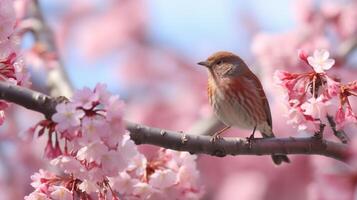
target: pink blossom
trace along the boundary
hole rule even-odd
[[[198,186],[198,171],[196,167],[195,160],[196,157],[185,153],[161,149],[157,157],[149,161],[143,155],[139,153],[130,160],[130,165],[122,172],[118,176],[109,178],[111,186],[122,195],[127,198],[129,198],[135,195],[141,199],[145,198],[156,199],[165,199],[169,198],[178,199],[199,199],[203,193],[203,188]]]
[[[1,61],[3,65],[4,63],[3,61],[7,60],[7,59],[11,54],[16,52],[17,50],[17,49],[14,45],[12,40],[6,40],[1,42],[0,43],[0,49],[1,47],[0,56],[0,63]]]
[[[119,161],[119,159],[129,167],[131,160],[138,155],[140,155],[136,145],[134,143],[130,138],[129,134],[125,134],[122,139],[121,142],[119,142],[116,148],[116,152],[120,152],[120,157],[119,154],[117,158]],[[120,169],[119,171],[121,171]]]
[[[355,113],[353,113],[351,106],[347,106],[346,109],[345,115],[345,119],[350,123],[356,124],[357,122],[357,117]]]
[[[334,116],[338,129],[341,129],[345,124],[355,121],[355,115],[349,105],[348,96],[354,95],[356,92],[351,92],[354,85],[353,83],[343,84],[334,80],[325,73],[318,73],[315,68],[315,72],[312,72],[297,74],[281,71],[276,71],[274,77],[277,83],[284,88],[287,94],[288,106],[288,115],[289,119],[287,123],[291,123],[299,128],[299,130],[310,130],[314,131],[318,130],[318,123],[328,124],[327,115]],[[329,53],[326,51],[320,51],[316,50],[313,57],[308,58],[313,59],[328,60]],[[344,111],[348,109],[348,114]],[[308,63],[312,65],[314,63],[310,62]]]
[[[82,88],[84,89],[79,90],[76,92],[75,93],[72,98],[74,104],[79,107],[83,107],[85,109],[90,109],[93,105],[99,99],[98,94],[94,93],[92,90],[87,87]]]
[[[152,186],[147,183],[141,182],[138,183],[133,186],[133,193],[134,195],[138,195],[140,198],[141,199],[146,199],[150,197],[154,192],[158,192],[156,190],[151,187]]]
[[[101,161],[102,171],[108,176],[113,176],[117,175],[119,171],[123,171],[128,165],[128,162],[130,158],[125,155],[125,152],[117,151],[110,151],[106,153],[101,157]]]
[[[288,110],[287,116],[289,120],[287,122],[288,124],[292,124],[295,128],[296,125],[298,128],[298,130],[306,130],[308,127],[307,122],[303,113],[304,113],[302,109],[299,105],[300,105],[300,102],[298,100],[294,99],[293,99],[289,101],[289,105],[291,105],[287,108]]]
[[[54,186],[53,189],[54,191],[50,193],[51,199],[56,200],[73,200],[72,192],[70,191],[66,188],[62,186]]]
[[[77,153],[76,158],[79,160],[89,162],[87,163],[95,162],[100,165],[102,156],[106,154],[108,151],[108,147],[107,147],[102,143],[98,142],[94,142],[82,147]]]
[[[122,194],[132,194],[133,192],[133,186],[137,184],[139,181],[140,180],[131,177],[127,172],[123,171],[124,172],[120,172],[118,176],[114,177],[110,177],[108,178],[111,186],[114,190],[118,191]]]
[[[338,109],[338,111],[337,111],[335,116],[335,120],[338,126],[338,129],[340,129],[340,128],[344,122],[345,120],[345,114],[343,109],[341,105]]]
[[[191,168],[196,168],[196,164],[195,159],[196,161],[197,157],[196,155],[192,155],[187,152],[183,152],[171,150],[165,150],[162,156],[168,157],[168,160],[167,165],[171,168],[178,170],[180,167],[181,166],[185,166]]]
[[[146,169],[148,162],[146,158],[143,154],[138,154],[135,156],[131,158],[133,159],[131,159],[127,170],[132,171],[134,171],[135,175],[138,176],[142,176],[146,171]]]
[[[96,184],[96,183],[93,182],[88,180],[83,180],[83,182],[78,186],[81,191],[90,194],[98,191],[99,188],[98,187]]]
[[[336,126],[338,130],[340,130],[345,126],[349,124],[357,124],[357,117],[353,112],[351,106],[347,105],[346,107],[345,105],[345,110],[341,104],[338,109],[335,115]]]
[[[102,117],[98,116],[95,116],[91,117],[84,117],[82,120],[82,125],[81,123],[82,129],[82,137],[80,141],[88,143],[95,141],[97,141],[102,137],[110,137],[111,134],[109,125],[107,121]]]
[[[36,191],[33,192],[24,198],[26,200],[52,200],[45,194],[41,193],[41,192],[36,190]]]
[[[76,105],[71,103],[61,103],[56,106],[56,109],[57,113],[56,113],[52,116],[52,120],[57,123],[58,123],[58,126],[57,127],[59,131],[63,131],[70,128],[78,127],[80,124],[81,123],[80,120],[84,115],[85,113],[81,110],[76,109]]]
[[[47,181],[51,179],[56,178],[56,177],[53,173],[46,171],[42,169],[40,169],[38,173],[37,171],[33,176],[32,174],[31,179],[32,181],[31,186],[35,188],[38,188],[44,184],[47,184]]]
[[[323,103],[321,98],[311,98],[301,105],[301,107],[304,111],[304,114],[309,115],[314,119],[324,119],[326,116],[326,112],[325,107],[327,106]]]
[[[326,50],[315,50],[313,56],[310,56],[307,58],[308,62],[313,68],[316,73],[322,73],[326,70],[330,69],[335,63],[334,59],[329,59],[329,52]]]
[[[306,51],[301,49],[298,50],[298,55],[300,59],[306,62],[308,62],[308,61],[307,58],[308,60],[308,55]]]
[[[106,85],[98,85],[93,93],[90,89],[84,89],[73,95],[78,98],[73,102],[59,104],[56,108],[57,112],[53,117],[53,120],[56,124],[50,121],[42,125],[50,130],[49,135],[59,135],[66,140],[63,155],[56,158],[51,161],[52,165],[58,167],[73,178],[82,182],[76,188],[87,194],[96,193],[103,195],[102,190],[110,191],[106,182],[107,178],[117,176],[119,172],[129,168],[129,161],[134,157],[139,154],[135,145],[125,133],[124,123],[122,118],[124,106],[119,98],[110,94],[106,89]],[[107,113],[111,110],[111,114]]]
[[[108,92],[106,84],[103,84],[99,83],[95,86],[94,93],[98,96],[98,100],[103,104],[106,106],[107,106],[109,100],[112,95]]]
[[[117,96],[113,96],[108,99],[108,103],[107,108],[111,108],[107,110],[107,116],[108,120],[112,121],[113,122],[121,122],[123,117],[123,109],[125,105],[123,101],[119,100],[119,97]]]
[[[156,188],[163,189],[173,186],[176,183],[177,179],[177,174],[172,171],[172,170],[167,169],[165,170],[158,170],[153,173],[150,177],[149,184],[154,187]]]
[[[64,171],[65,173],[70,174],[74,174],[77,176],[79,176],[79,174],[82,168],[83,168],[79,160],[75,159],[74,157],[70,156],[61,155],[56,158],[51,160],[50,164]]]
[[[59,143],[56,138],[56,141],[54,146],[52,140],[52,139],[53,138],[49,137],[47,144],[45,148],[45,152],[44,153],[46,157],[52,159],[57,157],[62,154],[62,152],[60,148]]]
[[[182,186],[188,188],[189,188],[192,186],[197,187],[198,185],[197,181],[199,177],[199,171],[195,168],[190,167],[188,166],[182,165],[178,170],[178,183]],[[196,180],[196,182],[191,181],[193,180]]]
[[[338,95],[340,92],[340,88],[341,84],[338,82],[327,76],[324,77],[326,77],[325,81],[326,80],[327,89],[326,92],[328,92],[324,95],[328,98],[331,98]]]

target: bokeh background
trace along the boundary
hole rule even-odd
[[[312,133],[298,131],[287,123],[283,92],[274,84],[273,74],[276,69],[283,69],[292,72],[299,72],[312,70],[299,59],[297,52],[302,49],[311,54],[314,49],[328,49],[339,64],[330,73],[346,82],[357,79],[356,51],[344,52],[344,46],[357,38],[357,1],[273,0],[269,1],[259,0],[246,1],[242,0],[199,0],[195,1],[185,0],[176,1],[154,0],[75,0],[41,0],[41,4],[46,18],[54,32],[63,62],[69,77],[75,88],[92,87],[99,82],[106,83],[111,91],[120,95],[127,102],[126,115],[129,120],[153,126],[180,131],[188,131],[199,122],[212,116],[206,93],[206,70],[195,64],[219,49],[231,51],[241,56],[261,79],[273,111],[273,122],[276,136],[306,136]],[[355,182],[356,173],[337,161],[317,156],[290,156],[292,164],[275,167],[268,156],[242,156],[218,158],[200,154],[198,161],[202,183],[207,188],[204,199],[227,200],[240,199],[244,200],[327,199],[356,199]],[[15,155],[14,160],[0,170],[9,180],[3,178],[1,189],[18,192],[19,197],[31,193],[30,175],[46,162],[42,156],[42,148],[33,144],[16,146],[10,142],[0,144],[5,151],[3,158],[8,159]],[[45,84],[42,71],[44,63],[39,62],[30,62],[31,71],[35,88]],[[40,117],[27,119],[29,115],[19,116],[21,124],[17,130],[23,132]],[[24,57],[33,58],[31,46],[33,38],[26,34],[21,46],[28,51]],[[225,135],[245,137],[251,133],[246,130],[234,129]],[[150,157],[155,153],[155,147],[144,145],[140,149]],[[347,132],[356,132],[355,127],[350,127]],[[327,131],[326,136],[334,140],[331,133]],[[356,99],[351,99],[352,103],[356,105]]]
[[[137,42],[145,42],[147,46],[173,52],[179,55],[191,65],[194,71],[204,71],[194,64],[198,61],[204,59],[215,51],[222,50],[233,51],[248,60],[252,60],[251,46],[254,35],[260,31],[273,33],[284,32],[296,26],[294,10],[295,1],[274,0],[267,3],[262,0],[249,1],[237,0],[227,0],[218,2],[213,0],[205,1],[166,1],[162,0],[146,1],[136,1],[129,3],[120,2],[112,8],[113,1],[68,1],[41,1],[47,18],[53,28],[57,28],[55,32],[61,37],[65,37],[61,44],[64,48],[62,53],[71,79],[76,87],[93,86],[99,81],[105,82],[114,90],[128,90],[117,82],[122,80],[112,71],[121,67],[123,60],[123,52],[128,51],[135,46]],[[95,72],[96,79],[87,79]],[[165,59],[152,58],[159,62]],[[86,67],[90,67],[90,70],[82,70]]]

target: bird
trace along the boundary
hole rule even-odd
[[[220,51],[211,55],[204,61],[197,63],[199,65],[206,67],[208,71],[208,88],[207,90],[210,103],[216,116],[225,126],[224,128],[214,133],[211,140],[213,142],[220,137],[223,132],[232,127],[237,127],[243,129],[254,130],[248,139],[249,143],[254,138],[254,134],[257,129],[265,139],[275,137],[272,128],[272,117],[268,101],[261,83],[257,76],[252,72],[244,61],[238,56],[230,52],[224,51]],[[290,161],[288,157],[284,154],[272,154],[273,161],[277,166],[283,162],[289,163]]]

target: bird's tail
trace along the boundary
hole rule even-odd
[[[271,155],[273,162],[277,165],[279,165],[284,162],[289,163],[290,163],[290,161],[288,157],[286,155],[282,154],[273,154]],[[263,132],[262,131],[262,136],[265,138],[271,138],[275,137],[271,129],[269,131]]]
[[[271,155],[273,162],[277,165],[279,165],[283,162],[290,163],[290,161],[288,157],[286,155],[282,154],[273,154]]]

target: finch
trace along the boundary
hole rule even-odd
[[[269,104],[260,81],[255,74],[251,71],[243,60],[238,56],[230,52],[222,51],[213,54],[204,61],[197,64],[204,66],[208,69],[208,91],[209,101],[217,118],[227,126],[220,131],[216,132],[213,136],[213,141],[223,132],[231,127],[238,127],[244,129],[249,129],[253,130],[253,134],[249,137],[249,141],[254,138],[255,129],[259,131],[264,138],[271,138],[275,136],[272,130],[272,119]],[[289,158],[285,155],[281,154],[273,154],[272,158],[275,164],[279,165],[283,162],[290,162]]]

